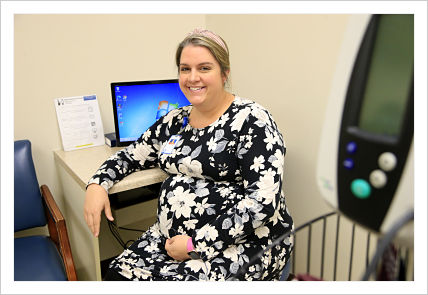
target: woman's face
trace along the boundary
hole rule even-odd
[[[220,65],[208,49],[206,47],[190,45],[183,48],[181,55],[179,69],[179,82],[181,90],[192,105],[196,106],[213,106],[224,98],[224,90],[223,86],[226,79],[221,73]]]

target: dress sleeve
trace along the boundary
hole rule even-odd
[[[162,119],[160,119],[142,134],[140,138],[130,145],[108,158],[100,167],[88,182],[87,185],[95,183],[100,185],[108,192],[111,187],[117,182],[121,180],[126,176],[136,171],[138,171],[156,166],[158,161],[158,155],[161,144],[157,139],[165,126],[162,122]]]
[[[204,226],[193,235],[196,249],[201,252],[202,259],[211,259],[223,251],[231,244],[235,244],[250,234],[255,234],[261,238],[269,235],[269,228],[264,225],[277,216],[276,211],[280,205],[280,200],[283,196],[282,189],[283,165],[285,152],[285,148],[282,135],[278,129],[269,112],[263,109],[256,108],[251,111],[241,130],[237,150],[237,155],[242,181],[244,196],[223,214],[219,215],[214,221]]]

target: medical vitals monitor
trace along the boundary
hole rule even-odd
[[[413,210],[413,119],[414,115],[413,104],[414,29],[413,16],[408,14],[394,15],[355,15],[351,18],[340,55],[327,108],[320,146],[317,178],[320,190],[326,200],[334,207],[356,222],[376,232],[386,232],[393,222],[407,210]],[[414,236],[412,231],[410,239]]]
[[[144,81],[126,82],[115,82],[111,83],[111,90],[114,115],[116,138],[118,146],[126,146],[138,139],[145,131],[161,117],[173,109],[185,106],[190,104],[180,89],[177,78],[169,80]]]

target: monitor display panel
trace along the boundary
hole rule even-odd
[[[190,104],[179,87],[177,78],[170,80],[143,81],[127,82],[115,82],[111,83],[111,90],[114,115],[116,138],[118,146],[125,146],[130,144],[136,140],[152,125],[161,117],[173,109],[185,106]]]
[[[373,133],[396,137],[401,133],[402,123],[404,119],[407,101],[412,89],[413,83],[414,43],[414,30],[413,15],[382,15],[379,20],[377,35],[373,45],[373,53],[367,75],[367,80],[360,113],[358,127],[365,131]]]

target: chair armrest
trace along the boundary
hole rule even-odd
[[[66,271],[67,277],[69,281],[73,281],[77,280],[77,278],[68,235],[64,218],[51,193],[47,185],[41,185],[41,192],[44,202],[47,220],[48,222],[48,230],[51,238],[54,242],[61,254],[63,258],[64,264]]]

